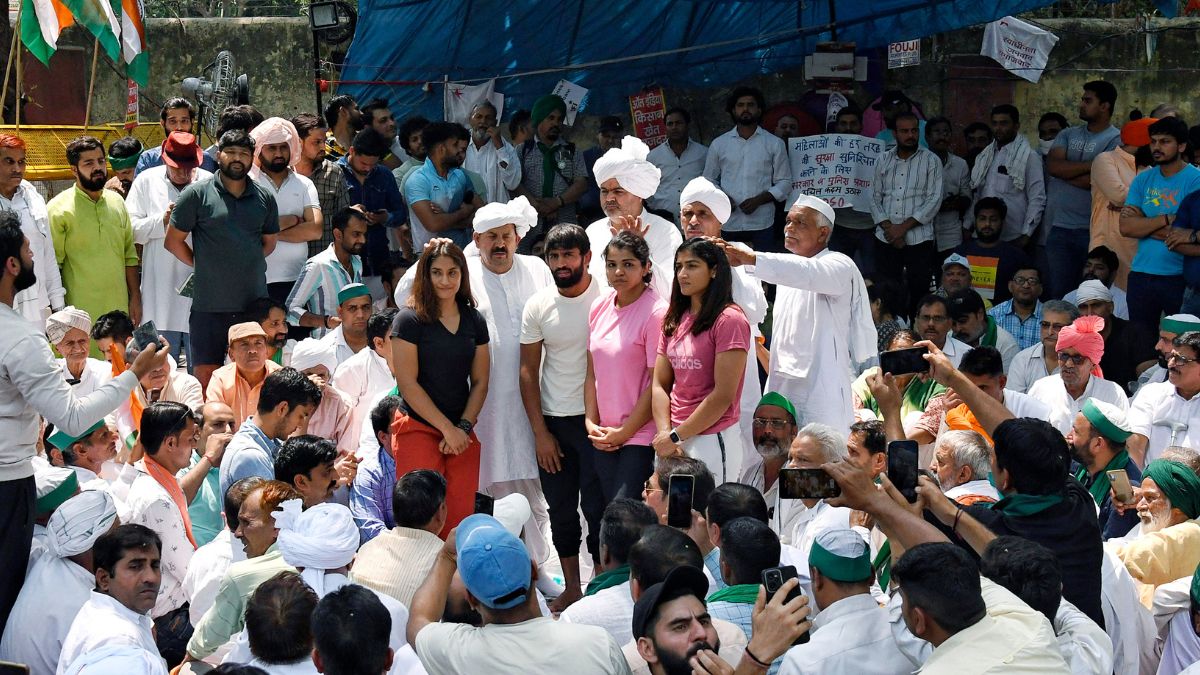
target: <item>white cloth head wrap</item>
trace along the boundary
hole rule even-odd
[[[1083,282],[1076,291],[1075,303],[1078,304],[1098,299],[1106,302],[1113,302],[1113,296],[1111,290],[1098,280],[1092,279]]]
[[[320,598],[334,588],[326,588],[325,576],[326,570],[335,570],[350,564],[359,546],[359,533],[349,509],[339,504],[331,503],[316,504],[303,512],[301,500],[293,499],[282,503],[273,515],[279,532],[277,546],[285,562],[303,570],[301,576]]]
[[[73,306],[68,306],[63,309],[52,314],[46,319],[45,330],[49,342],[56,345],[63,339],[70,328],[76,328],[90,335],[92,321],[88,312]]]
[[[680,210],[690,204],[698,201],[708,207],[721,224],[725,223],[731,215],[732,206],[729,197],[711,182],[702,176],[695,177],[684,187],[680,197]]]
[[[532,512],[527,498],[519,493],[513,493],[493,502],[493,515],[505,528],[510,534],[519,537],[525,524],[531,518]]]
[[[793,203],[791,208],[801,207],[815,210],[825,216],[828,220],[831,226],[835,223],[835,213],[832,207],[824,200],[818,197],[802,194]]]
[[[537,212],[523,195],[518,197],[506,203],[496,202],[487,204],[476,211],[473,218],[473,229],[475,233],[484,233],[492,229],[509,224],[515,225],[517,237],[523,237],[531,228],[537,224],[538,216]]]
[[[317,339],[307,338],[296,343],[292,351],[290,363],[291,367],[297,370],[302,371],[318,365],[325,365],[331,376],[338,365],[334,345]]]
[[[103,490],[86,490],[62,503],[50,517],[46,526],[46,544],[48,552],[58,557],[66,557],[79,554],[91,549],[98,538],[110,530],[117,516],[115,501],[109,493]]]
[[[254,158],[257,159],[261,153],[262,146],[270,144],[288,143],[290,154],[289,166],[293,167],[299,162],[301,155],[301,143],[299,135],[293,124],[288,120],[278,117],[272,117],[266,119],[248,133],[255,142]]]
[[[137,646],[128,644],[110,644],[81,654],[68,666],[63,669],[64,675],[167,675],[164,661],[158,654],[150,652]]]
[[[620,186],[630,193],[642,199],[648,199],[657,191],[661,178],[661,170],[647,160],[650,148],[640,139],[633,136],[624,136],[621,147],[609,150],[595,162],[593,172],[597,186],[609,180],[615,178]]]

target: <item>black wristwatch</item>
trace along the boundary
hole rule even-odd
[[[463,430],[468,436],[473,430],[474,424],[470,421],[464,418],[458,421],[455,426]]]
[[[681,438],[678,433],[676,429],[670,429],[669,437],[671,441],[677,445],[681,443]]]

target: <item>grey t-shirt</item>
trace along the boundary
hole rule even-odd
[[[1045,221],[1053,227],[1068,229],[1089,229],[1091,216],[1091,191],[1071,185],[1062,179],[1051,176],[1047,170],[1047,195]],[[1052,149],[1061,147],[1066,149],[1066,160],[1073,162],[1092,161],[1098,154],[1115,149],[1120,143],[1120,131],[1113,125],[1098,133],[1090,133],[1085,124],[1063,130],[1055,139]]]

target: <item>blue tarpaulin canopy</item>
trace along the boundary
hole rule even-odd
[[[358,101],[386,97],[401,115],[416,112],[441,118],[443,80],[472,83],[498,77],[496,89],[508,97],[505,108],[528,107],[536,97],[549,93],[561,78],[589,89],[588,108],[620,109],[626,97],[649,84],[694,89],[727,85],[752,76],[799,68],[818,42],[833,40],[857,43],[859,48],[873,48],[978,24],[1052,4],[1051,0],[749,0],[734,1],[631,0],[360,0],[356,33],[341,73],[340,91],[354,95]],[[429,93],[414,85],[396,86],[400,83],[435,83]]]

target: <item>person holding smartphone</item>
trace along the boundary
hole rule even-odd
[[[732,300],[732,271],[723,249],[711,240],[695,237],[683,243],[675,254],[675,277],[659,343],[652,388],[653,414],[658,431],[653,442],[656,454],[663,456],[686,453],[705,462],[720,484],[737,478],[742,463],[742,442],[739,430],[725,431],[738,423],[746,355],[750,345],[750,329],[745,314]]]
[[[930,377],[913,372],[893,373],[897,390],[901,392],[901,410],[902,422],[912,416],[914,420],[920,417],[932,400],[946,393],[946,388]],[[851,385],[856,410],[869,410],[878,418],[882,420],[886,411],[882,409],[871,391],[868,381],[871,376],[882,371],[878,366],[865,371]],[[880,337],[880,342],[886,351],[912,348],[920,338],[911,330],[904,328],[896,328],[889,336],[885,331]]]
[[[1113,495],[1117,494],[1122,502],[1132,501],[1132,485],[1141,482],[1141,471],[1125,449],[1125,443],[1132,434],[1125,411],[1105,401],[1089,397],[1073,421],[1071,430],[1066,437],[1072,456],[1072,472],[1082,485],[1088,490],[1099,506],[1099,522],[1103,539],[1123,537],[1139,522],[1136,509],[1128,509],[1122,514],[1113,507]],[[1113,480],[1112,476],[1124,471],[1124,476]]]
[[[402,404],[391,427],[393,448],[404,450],[396,453],[396,470],[398,478],[415,469],[432,468],[446,477],[447,518],[440,535],[445,537],[461,520],[472,513],[479,478],[480,444],[473,431],[488,390],[490,362],[487,324],[472,298],[467,262],[457,244],[441,239],[425,249],[417,264],[417,271],[409,304],[398,312],[393,327],[392,363]]]

